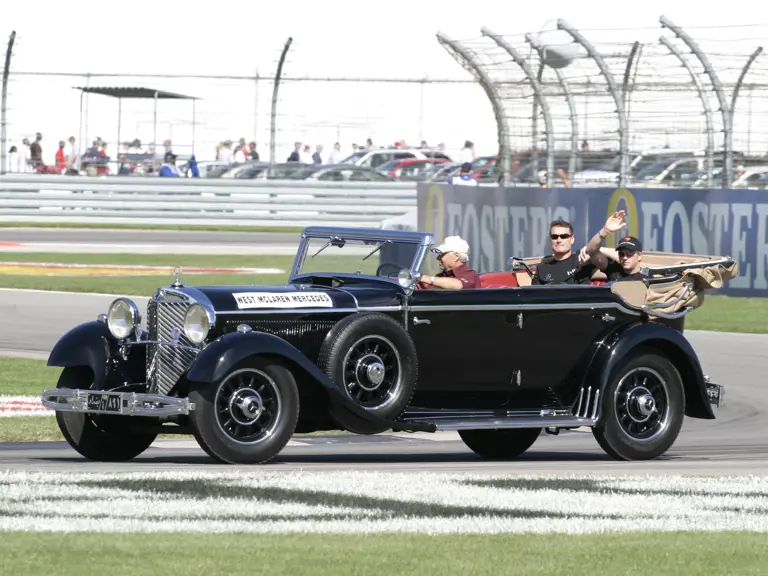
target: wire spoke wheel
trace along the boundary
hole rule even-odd
[[[617,420],[622,431],[634,440],[639,441],[648,441],[653,439],[663,432],[669,419],[670,406],[669,399],[669,392],[666,381],[658,371],[645,367],[639,367],[630,371],[622,377],[617,386],[614,394],[615,410]]]
[[[214,401],[216,421],[221,431],[233,441],[242,444],[258,444],[271,437],[279,425],[281,417],[282,398],[280,390],[275,381],[264,371],[254,368],[243,368],[232,373],[223,380],[217,389]]]
[[[402,386],[402,372],[400,355],[395,345],[388,339],[379,335],[370,335],[359,339],[351,345],[342,362],[343,368],[343,385],[350,397],[364,407],[379,408],[387,405],[396,399]]]

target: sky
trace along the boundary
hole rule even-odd
[[[436,40],[438,30],[455,39],[478,38],[483,25],[500,34],[520,34],[553,28],[558,17],[598,39],[608,30],[628,29],[612,35],[630,42],[635,34],[660,35],[659,16],[663,14],[695,34],[708,34],[697,28],[768,22],[768,5],[756,3],[747,11],[723,9],[723,3],[647,0],[617,9],[616,1],[549,1],[537,4],[501,3],[487,0],[428,2],[392,0],[383,5],[338,0],[217,4],[201,0],[197,3],[155,2],[151,10],[132,10],[123,3],[100,3],[86,10],[47,0],[31,3],[5,2],[0,29],[0,43],[4,44],[13,29],[18,35],[11,66],[8,107],[9,144],[42,131],[45,157],[52,158],[57,142],[73,135],[87,142],[97,137],[117,143],[118,107],[114,100],[100,96],[87,97],[81,122],[79,93],[71,87],[84,84],[87,79],[21,75],[13,72],[110,73],[116,77],[90,79],[90,85],[143,85],[197,96],[193,127],[190,102],[159,103],[156,129],[152,101],[123,101],[120,140],[138,137],[146,144],[171,137],[181,153],[193,149],[201,160],[213,159],[215,142],[225,139],[256,139],[263,157],[268,156],[271,82],[254,80],[122,78],[118,74],[182,74],[252,76],[271,76],[285,40],[294,38],[284,73],[291,77],[318,76],[472,79]],[[330,146],[338,139],[345,150],[369,137],[383,145],[403,138],[410,144],[444,142],[449,151],[457,151],[467,138],[475,142],[479,154],[495,154],[498,144],[494,119],[487,96],[477,84],[397,84],[293,82],[281,86],[277,123],[277,161],[287,155],[294,141]],[[739,49],[748,54],[761,40],[745,29],[730,30],[729,49],[745,38]]]

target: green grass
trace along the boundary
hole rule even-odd
[[[46,366],[46,360],[4,357],[0,356],[0,395],[15,396],[39,396],[45,388],[55,388],[61,369]],[[49,416],[0,417],[0,442],[63,441],[62,436],[54,418]]]
[[[707,295],[703,304],[700,308],[686,316],[685,330],[702,330],[749,333],[768,333],[768,298],[737,298],[726,296]]]
[[[54,565],[58,576],[112,575],[149,576],[160,574],[184,574],[188,576],[218,574],[339,576],[453,574],[479,576],[519,575],[620,576],[650,573],[661,576],[720,576],[728,574],[748,576],[765,574],[768,536],[756,533],[659,533],[572,535],[451,535],[397,534],[352,535],[306,534],[276,535],[248,534],[60,534],[7,532],[0,540],[1,574],[49,575]]]
[[[253,232],[258,233],[292,233],[299,234],[305,229],[301,227],[259,226],[229,226],[199,225],[167,225],[145,224],[97,223],[74,223],[64,222],[60,223],[40,222],[0,222],[0,228],[38,228],[61,229],[75,229],[150,230],[193,231]]]
[[[55,367],[48,367],[45,360],[0,356],[0,395],[11,396],[39,396],[45,388],[55,388],[62,369]]]
[[[0,443],[36,442],[55,441],[64,441],[64,437],[61,433],[55,418],[52,414],[51,416],[24,416],[4,417],[0,418]],[[2,569],[0,569],[0,574],[2,574]]]

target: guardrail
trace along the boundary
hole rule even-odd
[[[416,207],[416,182],[344,182],[256,181],[233,179],[134,177],[93,177],[42,175],[0,174],[0,220],[19,222],[78,223],[92,222],[162,224],[180,225],[189,224],[271,226],[278,225],[302,227],[314,224],[378,227],[383,220],[403,214]]]

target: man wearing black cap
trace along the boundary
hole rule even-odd
[[[601,250],[602,243],[608,234],[621,230],[625,225],[625,212],[621,210],[614,213],[606,222],[603,228],[590,241],[584,249],[584,253],[598,269],[605,273],[609,282],[614,281],[641,280],[646,277],[642,272],[642,244],[636,237],[626,236],[619,241],[616,250]]]

